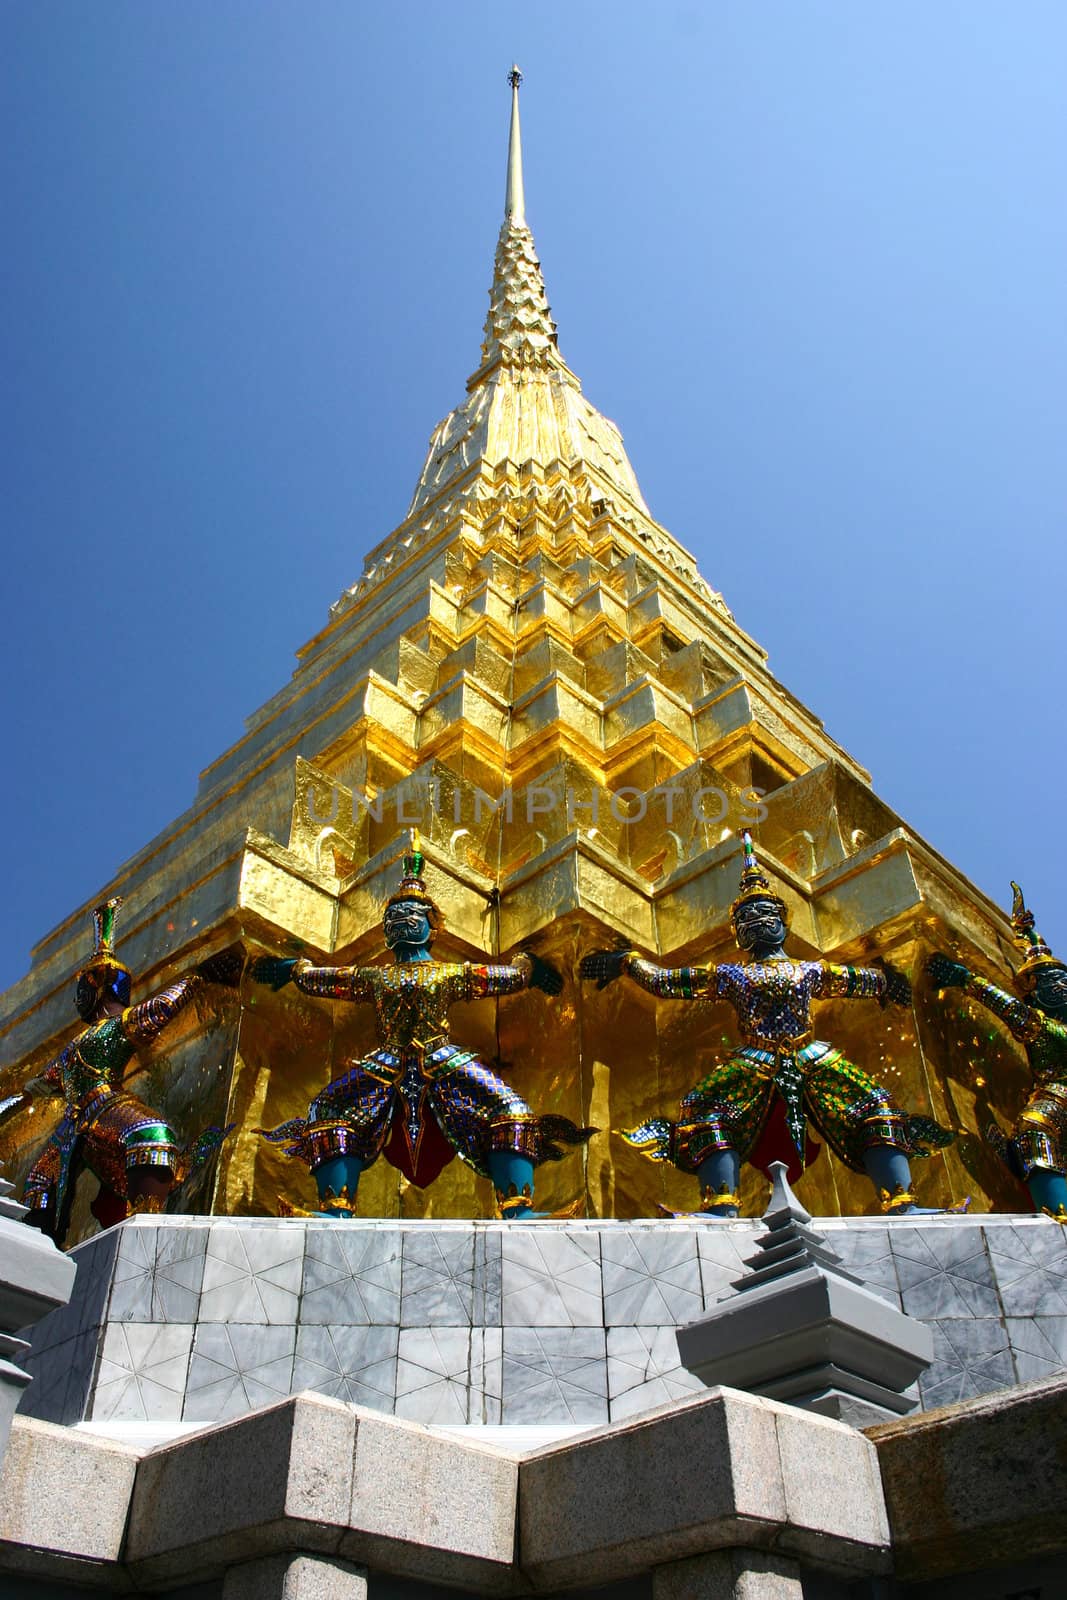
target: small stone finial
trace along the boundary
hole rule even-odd
[[[773,1227],[778,1219],[783,1219],[779,1225],[783,1225],[787,1219],[804,1224],[810,1223],[812,1219],[809,1213],[803,1208],[793,1192],[787,1176],[788,1170],[786,1164],[780,1161],[771,1162],[767,1169],[772,1179],[772,1192],[762,1219]]]
[[[505,220],[515,226],[525,226],[524,190],[518,92],[523,76],[517,65],[513,65],[508,75],[508,81],[512,90],[512,102],[509,141],[505,211]]]

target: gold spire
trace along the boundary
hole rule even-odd
[[[552,366],[568,371],[558,353],[555,323],[551,319],[541,268],[526,220],[519,106],[520,69],[513,65],[508,77],[512,93],[504,219],[497,245],[489,311],[484,330],[480,367],[467,386],[471,388],[484,381],[497,363],[525,368]]]
[[[512,66],[508,80],[512,88],[512,104],[509,140],[505,218],[517,226],[525,225],[525,209],[518,90],[524,78],[517,64]]]
[[[592,468],[601,480],[594,493],[619,494],[647,518],[648,512],[617,427],[584,399],[579,381],[560,355],[542,272],[526,217],[518,91],[523,76],[515,65],[508,74],[511,103],[504,218],[497,244],[479,367],[467,382],[468,398],[436,428],[408,515],[415,516],[480,462],[494,470],[508,460],[517,465],[532,461],[546,468],[553,462]]]

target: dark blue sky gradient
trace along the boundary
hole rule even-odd
[[[510,60],[522,64],[527,203],[565,356],[594,403],[619,423],[652,513],[687,545],[786,683],[872,772],[877,790],[923,835],[1003,904],[1012,874],[1022,877],[1044,932],[1067,950],[1067,840],[1063,837],[1064,447],[1067,10],[1060,3],[903,0],[696,3],[362,4],[277,0],[12,0],[0,10],[0,174],[7,243],[0,262],[5,623],[2,644],[4,906],[0,986],[26,971],[30,946],[192,801],[199,771],[241,735],[243,718],[279,687],[367,550],[403,518],[432,426],[461,398],[477,353],[502,205]]]

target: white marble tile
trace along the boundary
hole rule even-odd
[[[241,1415],[291,1394],[297,1329],[291,1325],[202,1323],[197,1327],[189,1367],[188,1387],[181,1419],[188,1421],[218,1421]]]
[[[334,1222],[308,1226],[300,1314],[302,1325],[397,1325],[400,1316],[401,1230],[389,1225],[372,1226]]]
[[[395,1415],[424,1423],[465,1424],[469,1421],[470,1368],[472,1335],[470,1327],[425,1327],[402,1329],[399,1337]]]
[[[93,1420],[130,1421],[178,1420],[181,1416],[193,1335],[192,1325],[156,1325],[132,1323],[112,1323],[106,1329],[89,1414]]]
[[[468,1421],[473,1424],[499,1424],[502,1419],[502,1331],[499,1327],[479,1328],[472,1329],[470,1363],[470,1388],[468,1408]]]
[[[1006,1316],[1015,1318],[1036,1315],[1067,1315],[1067,1229],[1047,1218],[1048,1225],[998,1223],[984,1229],[994,1279]]]
[[[604,1318],[607,1327],[643,1325],[674,1327],[699,1315],[703,1308],[700,1271],[696,1240],[691,1231],[666,1228],[660,1232],[604,1232],[601,1236]]]
[[[745,1274],[743,1258],[754,1253],[756,1239],[763,1230],[746,1223],[739,1226],[724,1222],[694,1223],[700,1266],[704,1305],[709,1308],[722,1297],[736,1292],[731,1287],[732,1281]]]
[[[291,1326],[297,1319],[303,1268],[304,1230],[275,1226],[248,1228],[213,1225],[209,1232],[198,1319],[199,1323],[265,1323]]]
[[[390,1413],[394,1411],[399,1330],[395,1327],[359,1325],[311,1325],[298,1328],[292,1384],[294,1394],[307,1389],[351,1403]]]
[[[505,1327],[503,1335],[502,1406],[504,1424],[561,1422],[566,1423],[595,1423],[608,1421],[606,1338],[603,1328],[581,1327]]]
[[[473,1229],[465,1231],[410,1229],[404,1232],[401,1289],[401,1326],[418,1327],[429,1325],[457,1326],[471,1323],[473,1314],[475,1233]]]
[[[1026,1318],[1008,1318],[1006,1324],[1018,1380],[1023,1383],[1059,1375],[1067,1371],[1067,1315],[1040,1315]]]
[[[479,1228],[475,1230],[474,1247],[474,1272],[472,1292],[472,1316],[475,1326],[500,1327],[502,1311],[502,1229]]]
[[[908,1226],[887,1231],[900,1285],[902,1308],[908,1314],[924,1320],[943,1320],[947,1318],[984,1319],[999,1317],[1001,1310],[982,1229],[966,1225],[955,1229]]]
[[[168,1322],[198,1321],[202,1283],[206,1262],[209,1228],[205,1225],[161,1229],[157,1236],[155,1263],[152,1285],[152,1308],[153,1320]]]
[[[674,1328],[612,1327],[607,1330],[607,1365],[610,1417],[613,1422],[632,1416],[701,1390],[706,1386],[680,1365]]]
[[[1004,1325],[995,1318],[956,1316],[941,1320],[926,1320],[934,1337],[935,1350],[933,1363],[919,1378],[923,1409],[932,1409],[1011,1386],[1016,1382],[1015,1371]]]
[[[539,1230],[537,1223],[505,1230],[502,1240],[502,1319],[504,1327],[603,1327],[603,1310],[599,1230],[568,1233],[561,1229]]]
[[[843,1266],[858,1277],[866,1285],[888,1299],[899,1308],[901,1299],[895,1258],[888,1237],[888,1224],[880,1228],[850,1226],[847,1222],[844,1226],[834,1226],[825,1229],[824,1236],[829,1247],[837,1253]]]
[[[115,1262],[108,1316],[110,1321],[163,1322],[191,1323],[197,1320],[209,1228],[205,1225],[198,1228],[138,1227],[129,1230],[123,1239]]]

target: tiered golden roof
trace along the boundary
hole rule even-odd
[[[447,915],[434,954],[504,954],[528,940],[569,974],[561,1002],[530,994],[471,1007],[455,1034],[506,1069],[537,1106],[611,1130],[672,1109],[733,1023],[713,1005],[672,1006],[629,988],[578,990],[579,953],[619,937],[667,962],[732,955],[728,913],[738,877],[737,827],[751,822],[761,861],[790,909],[792,949],[850,961],[878,951],[917,973],[931,938],[1005,973],[1011,933],[1003,916],[877,798],[864,771],[767,669],[766,657],[700,575],[693,556],[650,516],[617,428],[590,404],[561,355],[524,206],[517,82],[513,83],[507,190],[480,361],[461,404],[435,429],[407,517],[368,554],[363,573],[302,652],[290,683],[249,719],[244,737],[204,773],[194,805],[115,875],[127,915],[124,957],[150,987],[227,942],[348,962],[381,955],[380,916],[410,824],[423,832],[427,887]],[[239,1008],[218,998],[149,1069],[156,1079],[144,1096],[178,1122],[237,1121],[211,1189],[185,1197],[191,1209],[264,1212],[302,1177],[254,1132],[298,1113],[340,1064],[370,1043],[369,1017],[246,986]],[[985,1024],[982,1052],[920,990],[910,1018],[856,1005],[834,1016],[829,1036],[893,1087],[899,1099],[969,1133],[926,1167],[924,1201],[999,1195],[1006,1179],[974,1133],[991,1108],[1010,1118],[1027,1080],[1021,1057]],[[1,1091],[57,1050],[72,1031],[69,993],[86,911],[81,907],[35,949],[31,974],[0,999]],[[584,1192],[590,1214],[647,1215],[656,1200],[685,1205],[687,1180],[666,1164],[654,1169],[605,1130],[585,1153]],[[489,1188],[456,1163],[423,1195],[381,1162],[360,1183],[361,1209],[382,1214],[491,1215]],[[864,1209],[867,1189],[825,1154],[798,1185],[811,1211]],[[581,1179],[576,1160],[545,1171],[539,1192],[548,1210],[571,1199]],[[20,1178],[49,1123],[5,1128],[12,1177]],[[761,1179],[749,1174],[744,1198],[751,1209]]]

